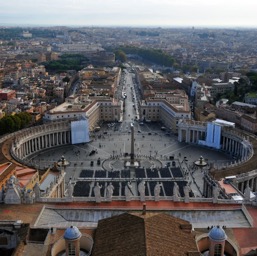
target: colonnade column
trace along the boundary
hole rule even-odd
[[[45,143],[46,137],[44,134],[42,137],[41,135],[42,141],[42,149],[46,148],[45,147]]]
[[[25,142],[26,148],[26,156],[29,155],[29,145],[28,141]]]
[[[40,136],[39,138],[38,136],[39,144],[39,150],[43,149],[42,148],[42,136]]]
[[[35,151],[37,152],[39,149],[38,138],[39,137],[35,138]]]
[[[67,144],[66,139],[67,139],[66,132],[64,132],[64,144]]]

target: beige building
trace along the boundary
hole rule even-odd
[[[174,85],[167,79],[163,76],[158,73],[153,72],[149,70],[143,70],[138,72],[136,77],[139,84],[139,90],[141,91],[144,100],[140,104],[140,117],[142,121],[151,121],[156,122],[160,121],[171,131],[177,133],[177,124],[180,119],[191,119],[191,111],[189,105],[188,96],[184,90],[174,89]]]
[[[92,97],[92,99],[87,96],[70,96],[64,103],[47,112],[44,117],[44,121],[56,121],[60,120],[69,119],[74,120],[84,118],[88,119],[89,125],[91,131],[102,121],[120,121],[122,114],[122,104],[109,98],[105,97]]]
[[[165,99],[149,99],[146,101],[142,101],[140,108],[140,111],[141,119],[145,121],[160,121],[169,129],[173,132],[177,133],[177,125],[179,120],[182,119],[191,119],[191,112],[188,106],[187,105],[189,104],[173,104],[169,102]]]

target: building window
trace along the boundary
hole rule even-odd
[[[214,256],[220,256],[221,254],[222,249],[222,245],[220,244],[216,244],[214,248]]]
[[[74,244],[72,243],[68,243],[68,255],[71,256],[75,256],[76,255],[75,248]]]

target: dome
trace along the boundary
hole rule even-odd
[[[81,234],[79,230],[76,226],[72,226],[68,228],[67,228],[64,234],[64,239],[69,240],[75,240],[81,237]]]
[[[214,227],[210,230],[209,234],[209,238],[215,241],[222,241],[226,240],[227,237],[225,232],[222,227],[216,226],[218,227]]]

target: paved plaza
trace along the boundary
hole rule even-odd
[[[40,153],[30,159],[32,163],[42,167],[51,167],[63,157],[70,163],[66,168],[66,183],[71,178],[76,181],[82,170],[99,170],[114,171],[126,169],[125,164],[130,161],[131,139],[130,122],[122,122],[124,123],[106,124],[102,125],[101,130],[91,135],[92,140],[88,143],[64,146],[51,149]],[[190,185],[192,190],[196,196],[201,196],[199,189],[197,189],[196,184],[202,189],[202,178],[204,170],[195,170],[194,163],[201,155],[210,164],[220,165],[231,161],[230,157],[224,153],[195,145],[191,145],[184,143],[177,142],[177,136],[165,131],[161,130],[161,124],[144,123],[144,125],[140,125],[138,122],[134,122],[135,136],[135,158],[142,168],[159,168],[168,166],[174,161],[178,163],[184,171],[190,173],[186,178]],[[209,165],[205,168],[208,169]]]

